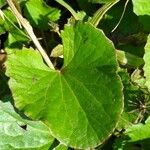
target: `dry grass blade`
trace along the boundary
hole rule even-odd
[[[26,19],[24,18],[23,17],[19,12],[15,6],[12,0],[7,0],[7,2],[16,18],[18,19],[21,24],[25,29],[28,34],[38,50],[41,54],[48,66],[52,69],[54,69],[54,67],[48,56],[40,44],[38,40],[33,31],[32,27]]]

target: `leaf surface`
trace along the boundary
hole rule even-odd
[[[144,29],[147,31],[150,31],[150,24],[149,26],[150,22],[150,8],[149,10],[150,6],[150,0],[132,0],[133,6],[133,10],[135,14],[139,16],[139,18],[140,22],[144,25]]]
[[[9,84],[12,91],[16,106],[23,111],[29,116],[44,121],[50,128],[54,137],[56,137],[60,142],[75,148],[83,148],[94,147],[100,144],[111,134],[114,129],[122,111],[123,102],[122,101],[122,85],[119,78],[116,73],[117,65],[115,53],[115,50],[111,43],[100,30],[87,23],[78,23],[74,26],[66,26],[62,34],[62,38],[64,50],[64,64],[61,70],[52,70],[45,65],[39,53],[33,50],[22,50],[8,56],[7,67],[7,74],[10,78]]]
[[[145,124],[140,123],[135,125],[133,125],[128,128],[123,136],[119,138],[117,138],[114,144],[114,150],[134,150],[134,149],[138,150],[140,146],[140,149],[147,150],[149,149],[150,145],[149,141],[150,137],[150,129],[149,131],[150,125],[150,117],[148,117],[148,118],[145,122]]]
[[[145,63],[144,68],[144,74],[146,78],[146,85],[148,88],[150,92],[150,34],[148,37],[147,43],[145,47],[145,52],[144,59]]]
[[[6,3],[6,1],[4,0],[0,0],[0,8],[2,8]]]
[[[118,72],[119,76],[120,75],[123,85],[124,89],[123,87],[124,99],[124,109],[119,120],[117,127],[118,131],[124,129],[126,129],[134,123],[138,117],[139,112],[137,111],[132,111],[136,109],[132,104],[133,103],[137,103],[136,99],[138,96],[139,100],[143,95],[143,93],[135,86],[131,83],[129,76],[126,70],[124,69],[120,69]]]
[[[2,103],[4,102],[0,101],[0,149],[3,150],[32,150],[47,150],[50,146],[52,143],[54,139],[50,134],[49,128],[41,122],[39,121],[30,121],[26,119],[21,118],[14,110],[12,105],[8,102]]]
[[[150,129],[149,131],[150,125],[150,117],[146,120],[145,124],[139,123],[141,124],[134,125],[127,129],[126,134],[127,135],[131,138],[130,139],[129,141],[132,142],[138,141],[146,139],[149,139],[150,137]]]
[[[133,6],[134,10],[134,12],[138,15],[150,15],[150,8],[149,10],[150,6],[150,0],[132,0],[134,8]]]
[[[48,22],[51,21],[57,21],[59,19],[60,15],[60,11],[58,9],[50,7],[51,6],[46,5],[46,3],[42,0],[28,0],[25,5],[25,14],[32,24],[33,25],[38,28],[43,29],[47,29],[48,27]],[[36,3],[36,8],[35,6]]]
[[[24,42],[29,41],[29,38],[23,30],[19,29],[20,28],[16,25],[17,23],[17,22],[16,18],[11,11],[12,10],[7,9],[3,11],[4,15],[3,13],[4,17],[3,15],[4,18],[3,19],[0,15],[0,35],[5,34],[3,33],[7,32],[9,33],[9,38],[11,35],[12,38],[13,36],[13,39],[17,40],[15,41]],[[6,44],[10,43],[10,37],[9,39],[8,37],[8,43]],[[13,41],[11,44],[13,45]],[[11,49],[13,47],[12,45]]]

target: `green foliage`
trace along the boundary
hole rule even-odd
[[[150,8],[149,10],[150,5],[150,1],[148,0],[132,0],[134,8],[133,6],[134,10],[134,12],[138,15],[142,15],[140,16],[146,15],[150,15]]]
[[[25,9],[24,11],[25,15],[30,21],[32,25],[38,28],[43,29],[43,30],[48,28],[48,23],[49,21],[53,21],[53,22],[58,20],[60,16],[60,11],[58,9],[50,7],[43,2],[43,0],[30,0],[28,1],[27,1],[25,5]],[[36,8],[35,6],[36,3]]]
[[[138,147],[139,147],[145,150],[148,150],[150,145],[149,143],[150,135],[149,129],[150,127],[150,118],[148,118],[145,122],[145,124],[140,123],[140,124],[130,126],[126,131],[124,136],[119,139],[117,139],[116,143],[114,145],[114,149],[116,150],[120,149],[118,150],[129,150],[138,149]],[[136,146],[139,145],[141,146]]]
[[[49,128],[41,122],[37,121],[32,121],[25,119],[24,119],[15,112],[14,109],[10,103],[11,102],[7,102],[3,103],[1,100],[0,102],[0,145],[0,149],[5,150],[17,150],[15,149],[22,150],[32,150],[30,149],[37,150],[47,150],[50,146],[52,143],[54,139],[50,134]]]
[[[42,119],[51,129],[55,137],[65,144],[78,148],[95,147],[108,137],[116,125],[118,119],[122,110],[122,88],[120,80],[116,74],[116,68],[117,64],[114,49],[111,43],[107,40],[102,32],[96,29],[89,24],[79,23],[73,27],[68,27],[66,26],[62,34],[62,38],[64,49],[64,64],[60,71],[55,71],[51,70],[44,65],[41,58],[38,53],[37,53],[32,50],[25,50],[17,52],[8,56],[7,67],[7,76],[13,76],[9,82],[10,87],[13,92],[14,99],[17,107],[25,112],[29,116],[35,119]],[[109,88],[107,87],[110,83],[114,85]],[[22,81],[21,74],[23,74],[24,78]],[[114,108],[113,114],[110,109]],[[105,120],[105,116],[107,116],[108,120]],[[63,124],[63,128],[59,127]],[[103,127],[103,131],[99,127]],[[38,93],[41,93],[39,98]],[[103,92],[107,92],[107,95]],[[41,85],[40,87],[36,85]]]
[[[25,34],[23,30],[20,29],[17,25],[17,20],[15,16],[13,14],[9,9],[7,9],[3,11],[3,16],[4,17],[0,16],[0,35],[4,34],[5,32],[9,32],[9,39],[8,37],[6,47],[14,48],[15,43],[16,44],[18,45],[19,42],[22,43],[21,45],[23,45],[24,41],[25,42],[29,41],[29,37]]]
[[[61,0],[50,1],[48,0],[0,0],[0,104],[0,150],[57,150],[80,149],[115,150],[149,150],[150,127],[150,0],[77,0],[73,1]]]
[[[0,0],[0,8],[2,8],[6,3],[6,1],[4,0]]]
[[[146,124],[142,124],[134,125],[127,129],[126,134],[127,135],[128,135],[130,139],[129,138],[129,142],[134,142],[146,139],[149,139],[150,137],[150,130],[149,132],[150,124],[150,118],[148,118],[145,123]]]
[[[133,9],[136,15],[140,16],[139,17],[140,22],[142,22],[146,31],[150,31],[150,8],[149,10],[150,4],[150,0],[132,0],[133,4]]]
[[[145,47],[145,51],[144,60],[145,60],[144,71],[146,79],[146,85],[148,88],[150,92],[150,36],[149,34],[147,41],[147,43]]]

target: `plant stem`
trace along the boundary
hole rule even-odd
[[[66,8],[73,16],[76,20],[79,20],[77,13],[75,11],[71,6],[70,8],[70,4],[69,6],[65,1],[61,0],[54,0]]]
[[[126,0],[123,11],[118,23],[117,24],[112,30],[111,32],[113,32],[117,29],[121,22],[124,16],[126,9],[126,8],[128,4],[129,0]]]
[[[95,13],[91,20],[89,22],[95,26],[96,28],[97,26],[106,12],[120,0],[116,0],[116,1],[105,4],[104,6],[99,8]]]
[[[43,58],[47,64],[51,69],[55,69],[53,65],[48,56],[40,44],[38,40],[33,31],[32,27],[26,19],[24,18],[23,17],[19,12],[15,6],[12,0],[7,0],[7,2],[16,18],[17,18],[25,29],[28,34],[35,45],[37,49],[41,54]]]
[[[29,39],[31,38],[26,34],[23,32],[22,31],[22,30],[13,23],[9,18],[9,17],[6,16],[6,13],[5,15],[1,9],[0,10],[0,15],[4,21],[6,19],[17,31],[18,29],[18,33],[19,32],[24,36]],[[17,21],[18,21],[18,20],[17,19]]]

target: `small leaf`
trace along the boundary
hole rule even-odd
[[[17,20],[16,19],[16,18],[11,11],[12,10],[7,9],[3,11],[4,15],[2,16],[5,18],[0,17],[0,35],[6,33],[4,32],[8,32],[11,37],[12,38],[16,41],[26,42],[29,41],[29,38],[24,31],[19,28],[16,24],[18,24]]]
[[[150,137],[150,129],[149,131],[150,125],[150,117],[146,120],[145,124],[140,124],[142,123],[135,125],[134,125],[127,129],[126,134],[127,135],[128,135],[130,139],[129,138],[129,142],[134,142],[146,139],[149,139]]]
[[[133,149],[138,150],[142,149],[144,150],[148,150],[150,146],[150,139],[149,141],[150,137],[150,129],[149,131],[150,125],[150,116],[145,122],[145,124],[140,123],[135,125],[131,125],[125,132],[121,137],[117,138],[114,144],[114,150],[135,150]]]
[[[146,15],[150,15],[150,8],[149,10],[150,6],[150,0],[132,0],[133,4],[134,11],[138,16],[141,15],[141,16]]]
[[[146,78],[146,84],[145,84],[148,88],[150,92],[150,34],[148,37],[147,43],[145,47],[145,52],[144,59],[145,63],[144,68],[144,74]]]
[[[0,0],[0,8],[2,8],[5,4],[6,6],[6,0]]]
[[[149,10],[150,6],[150,0],[132,0],[133,6],[133,10],[135,14],[139,16],[139,18],[140,22],[144,25],[144,29],[148,31],[150,31],[150,8]]]
[[[18,31],[14,29],[13,33],[9,33],[8,36],[7,41],[5,43],[5,50],[7,53],[8,54],[9,54],[17,50],[23,49],[22,48],[24,45],[25,44],[30,40],[26,38],[28,37],[22,36],[23,35],[18,32]]]
[[[38,28],[43,29],[47,29],[48,27],[48,22],[51,21],[57,21],[59,19],[60,15],[60,11],[58,9],[50,7],[51,6],[45,5],[47,4],[43,1],[45,0],[28,0],[25,5],[25,11],[24,9],[25,15],[28,18],[32,25],[33,25]],[[36,3],[36,8],[35,6]]]
[[[58,57],[62,55],[63,55],[63,45],[59,44],[52,50],[51,55],[51,57]]]
[[[132,67],[132,68],[136,68],[142,66],[144,64],[144,60],[141,58],[135,55],[131,54],[130,53],[118,50],[116,50],[117,58],[120,64],[124,66],[126,65]]]
[[[22,118],[14,111],[13,106],[9,103],[11,102],[6,102],[4,103],[0,101],[0,149],[5,150],[32,150],[47,150],[50,146],[52,143],[54,139],[50,134],[49,128],[41,122],[37,121],[30,121]]]
[[[134,123],[138,117],[139,113],[139,111],[134,111],[138,108],[134,108],[138,106],[135,105],[134,107],[133,103],[138,105],[137,100],[138,97],[140,99],[143,95],[143,93],[138,89],[140,88],[138,88],[131,83],[130,78],[127,72],[128,71],[124,69],[120,69],[118,72],[119,76],[120,75],[123,85],[124,89],[123,87],[124,99],[124,109],[119,120],[117,127],[118,130],[127,129],[130,125]]]
[[[94,147],[102,143],[113,131],[122,111],[123,102],[122,101],[122,86],[120,79],[116,73],[117,66],[115,50],[111,43],[100,30],[87,23],[78,23],[74,26],[66,26],[64,31],[62,34],[62,38],[64,50],[64,64],[61,70],[52,70],[45,65],[39,53],[33,50],[22,50],[8,56],[7,67],[7,74],[10,78],[9,84],[12,91],[16,106],[23,111],[29,116],[35,119],[39,119],[45,122],[50,128],[54,137],[66,145],[77,148],[83,148]]]

